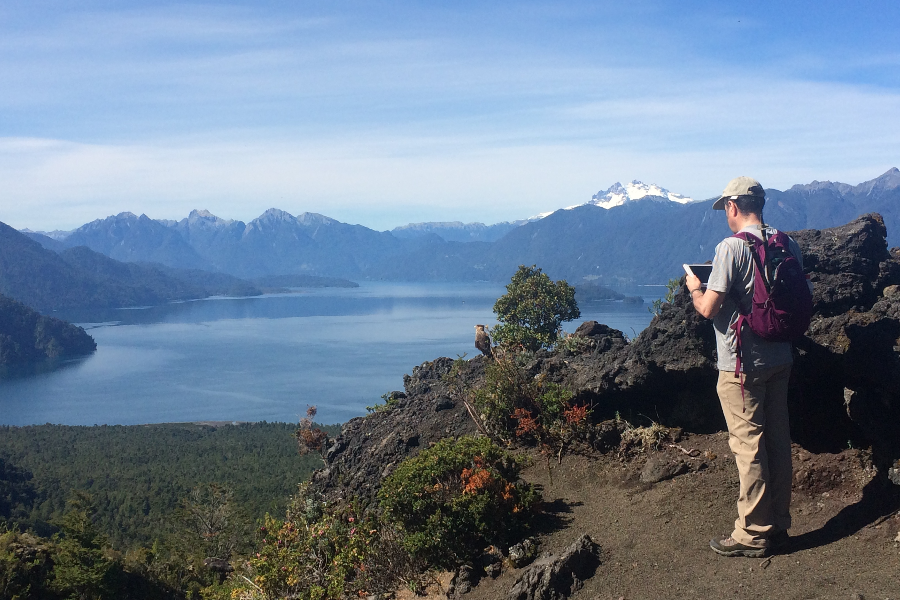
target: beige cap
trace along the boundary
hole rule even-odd
[[[739,196],[756,196],[765,199],[765,193],[764,189],[758,181],[750,177],[742,176],[730,181],[723,192],[721,197],[714,202],[713,210],[725,210],[725,201],[735,199]]]

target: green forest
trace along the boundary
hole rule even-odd
[[[319,454],[299,454],[295,424],[262,422],[231,424],[172,424],[86,427],[51,425],[0,428],[0,598],[22,598],[67,597],[86,576],[95,590],[107,590],[105,597],[116,597],[115,589],[137,598],[183,597],[183,592],[209,585],[210,571],[202,569],[202,560],[219,552],[227,555],[254,540],[253,531],[267,514],[283,515],[290,497],[322,462]],[[76,556],[75,582],[64,583],[65,569],[48,578],[41,568],[61,569],[69,555]],[[336,427],[323,427],[334,435]]]
[[[228,488],[233,494],[235,504],[252,519],[262,519],[267,512],[275,514],[283,512],[287,499],[322,461],[317,455],[299,456],[294,435],[296,424],[262,422],[219,426],[196,424],[175,424],[87,427],[48,425],[21,427],[0,426],[0,459],[9,473],[15,470],[27,472],[27,480],[19,483],[19,498],[33,498],[30,502],[20,501],[4,515],[0,503],[0,516],[10,518],[14,513],[19,524],[33,526],[39,534],[46,535],[53,532],[52,522],[62,514],[73,491],[86,491],[97,509],[97,524],[116,547],[122,549],[151,544],[167,532],[173,512],[194,488],[214,483]],[[0,470],[0,487],[10,483],[2,479],[4,470]]]

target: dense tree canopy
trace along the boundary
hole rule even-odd
[[[580,317],[580,311],[575,300],[575,289],[563,280],[554,282],[536,266],[527,267],[522,264],[506,287],[508,293],[498,299],[493,309],[500,323],[492,331],[495,341],[507,345],[520,345],[531,351],[552,345],[558,337],[562,323]]]

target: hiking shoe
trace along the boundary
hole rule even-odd
[[[761,548],[748,546],[737,542],[729,535],[723,535],[715,538],[710,541],[710,547],[717,553],[723,556],[732,557],[739,557],[762,558],[766,556],[768,552],[768,548]]]
[[[769,548],[774,551],[779,551],[784,550],[790,545],[790,536],[786,530],[781,530],[767,538],[769,543]]]

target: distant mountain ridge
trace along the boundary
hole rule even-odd
[[[711,210],[711,201],[698,202],[655,185],[635,181],[627,185],[616,184],[592,197],[591,201],[529,220],[486,225],[478,223],[416,223],[383,232],[340,222],[320,214],[303,213],[297,217],[274,207],[249,223],[224,219],[198,209],[180,221],[159,221],[127,213],[89,223],[63,238],[44,243],[79,244],[121,260],[155,262],[178,268],[198,268],[249,278],[294,275],[417,281],[450,281],[483,280],[505,281],[519,264],[537,264],[555,278],[565,277],[574,283],[585,280],[616,286],[664,282],[681,274],[680,263],[711,259],[715,245],[730,233],[722,213]],[[894,168],[875,179],[855,185],[816,181],[783,191],[768,189],[764,218],[785,231],[838,226],[868,212],[880,212],[886,220],[890,246],[900,244],[900,171]]]
[[[123,307],[161,304],[169,301],[195,299],[216,295],[258,295],[263,292],[251,284],[229,275],[178,269],[161,265],[121,262],[83,246],[65,249],[59,252],[46,248],[32,238],[40,234],[23,234],[0,222],[0,293],[40,311],[87,307]]]
[[[475,222],[470,223],[454,222],[436,222],[412,223],[392,229],[391,233],[397,238],[405,239],[424,236],[430,234],[436,234],[446,241],[467,242],[475,241],[488,242],[493,242],[501,238],[511,230],[527,222],[526,220],[510,222],[503,222],[491,225]]]

